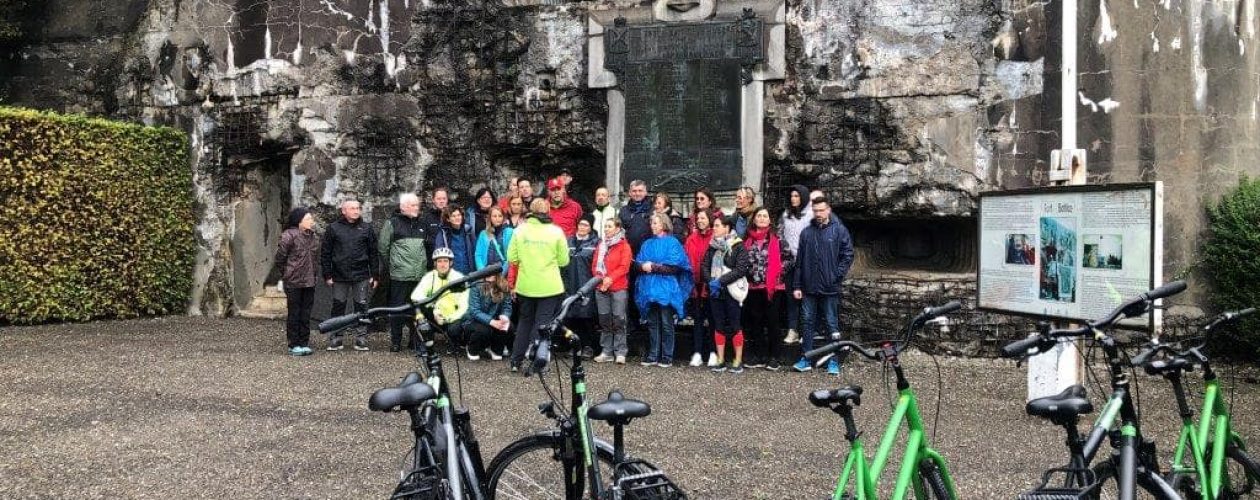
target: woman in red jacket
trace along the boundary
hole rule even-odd
[[[785,275],[784,271],[792,269],[793,257],[787,245],[781,243],[773,227],[773,221],[767,208],[759,207],[752,210],[744,243],[745,251],[744,258],[748,260],[749,293],[743,305],[742,322],[749,341],[747,368],[764,368],[777,372],[780,368],[778,360],[777,346],[782,340],[779,329],[778,316],[786,296],[783,279]]]
[[[601,354],[593,359],[598,363],[614,361],[618,364],[625,364],[628,351],[626,330],[628,295],[628,276],[632,258],[632,252],[619,218],[614,217],[605,220],[601,240],[592,258],[592,276],[602,278],[595,295],[598,317],[601,328]]]
[[[709,366],[716,366],[716,360],[711,318],[708,309],[708,285],[707,280],[702,279],[702,266],[705,254],[713,237],[711,213],[706,211],[694,212],[690,222],[694,224],[692,232],[688,236],[684,245],[684,249],[692,265],[694,286],[688,300],[690,315],[693,320],[693,353],[689,366],[698,367],[704,364],[704,354],[709,353]]]

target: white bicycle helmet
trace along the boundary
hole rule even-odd
[[[432,259],[435,261],[440,258],[445,258],[454,261],[454,253],[450,248],[446,247],[440,247],[435,249],[432,255]]]

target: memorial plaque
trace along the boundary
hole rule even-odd
[[[624,157],[620,182],[623,187],[636,178],[647,181],[651,190],[682,193],[704,186],[720,191],[737,189],[742,181],[741,132],[741,86],[746,83],[750,67],[761,61],[764,56],[761,21],[747,12],[744,18],[734,21],[660,25],[626,26],[622,20],[606,31],[607,55],[605,67],[616,73],[626,103]]]

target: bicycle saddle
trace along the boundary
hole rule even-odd
[[[651,409],[649,405],[642,401],[631,399],[626,399],[620,391],[614,390],[609,393],[607,400],[592,407],[588,411],[588,418],[594,420],[605,421],[614,426],[623,425],[628,425],[632,419],[645,417],[651,414]]]
[[[413,409],[436,397],[434,389],[426,383],[413,383],[405,386],[381,389],[373,393],[369,400],[369,409],[375,411],[388,412],[400,410]]]
[[[1083,414],[1087,414],[1093,412],[1093,407],[1087,397],[1086,390],[1083,386],[1078,384],[1069,387],[1059,394],[1036,399],[1028,402],[1025,409],[1029,415],[1046,418],[1056,422],[1065,422]]]
[[[852,385],[834,390],[823,389],[812,392],[809,396],[810,402],[816,406],[822,408],[829,408],[831,404],[836,403],[847,405],[860,406],[861,402],[862,387],[855,385]]]

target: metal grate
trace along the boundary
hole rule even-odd
[[[401,124],[374,118],[369,118],[364,120],[360,127],[360,131],[355,138],[355,147],[351,154],[363,168],[371,192],[378,195],[388,196],[398,191],[404,169],[411,165],[409,147],[410,137],[404,132],[408,129]]]

